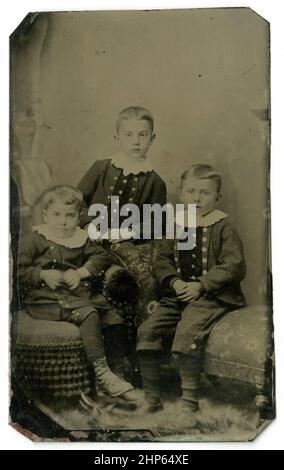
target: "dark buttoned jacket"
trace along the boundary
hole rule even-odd
[[[58,305],[61,305],[62,309],[72,309],[90,305],[95,305],[98,300],[102,305],[105,301],[99,293],[101,289],[102,281],[105,272],[111,264],[111,261],[108,254],[100,245],[87,239],[84,245],[80,247],[72,248],[60,245],[47,239],[42,235],[37,232],[33,232],[23,239],[20,248],[18,262],[18,281],[21,307],[23,308],[28,305],[35,311],[39,312],[40,318],[47,319],[60,319],[60,315]],[[63,285],[53,290],[48,287],[44,281],[40,279],[40,274],[42,270],[53,269],[57,269],[61,271],[65,271],[69,269],[77,269],[83,267],[90,272],[91,277],[87,279],[81,280],[79,285],[76,289],[72,291]],[[49,309],[44,309],[45,305]],[[95,294],[99,294],[97,298]]]
[[[111,196],[119,196],[120,207],[129,203],[137,205],[141,211],[142,216],[143,204],[153,204],[157,203],[163,206],[166,202],[166,186],[164,182],[157,173],[153,170],[149,172],[141,172],[135,175],[131,173],[125,177],[122,169],[112,165],[112,159],[105,159],[96,161],[81,180],[77,187],[83,192],[85,206],[84,215],[81,221],[81,227],[92,221],[92,217],[88,217],[88,208],[95,203],[99,203],[109,207],[111,200]],[[141,217],[141,227],[143,227],[143,223],[149,223]],[[126,217],[120,217],[120,224]]]
[[[202,283],[206,296],[213,296],[230,305],[245,306],[245,298],[241,290],[240,283],[246,274],[246,266],[242,242],[236,230],[228,220],[225,218],[208,227],[207,235],[209,239],[208,244],[206,273],[201,275],[197,280]],[[176,249],[177,240],[164,240],[156,243],[158,247],[158,254],[154,266],[154,272],[161,285],[163,294],[166,295],[175,295],[171,286],[174,278],[180,278],[179,258],[183,254]]]

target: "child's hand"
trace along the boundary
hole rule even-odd
[[[201,282],[188,282],[187,284],[186,282],[186,287],[182,290],[180,294],[177,295],[179,300],[183,302],[191,302],[198,299],[203,291],[203,286]]]
[[[50,269],[48,270],[42,270],[40,274],[40,279],[44,281],[50,289],[54,290],[61,285],[63,280],[62,277],[62,272],[58,270]]]
[[[77,288],[80,282],[81,278],[80,273],[77,271],[79,270],[69,269],[63,273],[63,280],[66,285],[71,289],[69,290],[73,290]]]
[[[172,286],[175,291],[177,296],[178,296],[184,292],[187,287],[187,282],[181,280],[181,279],[177,279],[173,282]]]

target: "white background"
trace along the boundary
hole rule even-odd
[[[1,359],[0,378],[1,395],[0,406],[0,449],[91,449],[95,450],[112,449],[186,449],[190,450],[231,449],[261,450],[266,449],[284,449],[283,428],[284,413],[284,297],[281,291],[283,276],[282,272],[284,259],[283,252],[283,205],[284,198],[280,190],[284,187],[284,147],[283,143],[284,103],[284,47],[283,18],[284,8],[280,1],[272,0],[228,1],[220,0],[216,2],[155,0],[133,1],[120,0],[116,2],[108,0],[93,1],[49,0],[29,0],[21,1],[11,0],[5,5],[1,4],[1,46],[0,103],[2,103],[1,124],[1,142],[0,177],[2,228],[0,232],[1,266],[0,276],[1,296],[1,331],[0,354]],[[9,115],[9,36],[27,14],[32,11],[72,10],[141,9],[227,7],[250,7],[271,23],[271,56],[272,128],[271,165],[272,204],[272,257],[274,292],[274,316],[276,351],[277,405],[277,418],[253,443],[172,443],[166,444],[112,443],[108,444],[92,443],[69,444],[49,443],[34,443],[18,433],[8,425],[8,410],[9,406],[8,389],[8,352],[9,348],[8,319],[8,246],[9,242],[8,227],[8,191]]]

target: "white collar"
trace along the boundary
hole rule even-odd
[[[227,214],[221,210],[215,209],[214,210],[207,214],[203,216],[197,216],[196,219],[196,227],[207,227],[213,225],[223,219],[229,216]],[[188,226],[187,221],[187,212],[182,211],[178,211],[175,218],[177,224],[186,227]]]
[[[114,166],[123,170],[123,175],[127,176],[132,173],[132,174],[136,175],[141,172],[147,173],[153,170],[153,166],[150,158],[146,157],[140,160],[131,159],[122,152],[118,152],[111,157],[111,161]]]
[[[48,240],[56,243],[56,244],[64,246],[70,248],[75,248],[82,247],[86,242],[88,238],[88,231],[84,230],[79,227],[76,228],[72,236],[67,238],[63,238],[57,237],[51,233],[46,223],[41,225],[33,226],[32,229],[33,231],[37,232]]]
[[[203,227],[207,227],[215,224],[221,220],[229,216],[227,214],[221,210],[215,209],[213,211],[203,216],[197,217],[196,224],[198,228],[198,226]]]

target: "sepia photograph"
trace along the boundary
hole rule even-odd
[[[275,373],[271,254],[270,190],[270,23],[250,7],[161,10],[29,12],[10,36],[10,425],[32,441],[103,442],[244,442],[253,441],[275,418]]]

